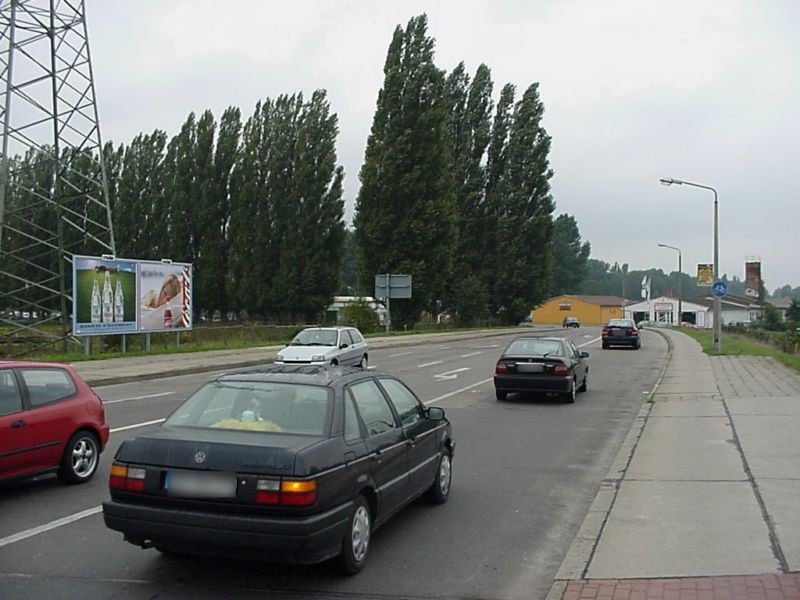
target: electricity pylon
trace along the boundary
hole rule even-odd
[[[71,331],[72,291],[72,257],[76,254],[116,254],[111,215],[83,0],[0,0],[0,50],[2,153],[0,157],[0,354],[11,356],[62,341],[65,351]]]

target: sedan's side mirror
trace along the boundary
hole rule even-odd
[[[341,343],[339,347],[340,349],[344,349],[348,347],[348,344],[346,343]]]
[[[583,358],[587,358],[589,357],[589,353],[585,351],[582,351],[580,354],[581,357]]]
[[[439,407],[431,407],[427,409],[427,416],[429,420],[436,421],[442,421],[445,417],[445,413],[443,409]]]

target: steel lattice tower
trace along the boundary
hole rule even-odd
[[[93,78],[83,0],[0,0],[0,71],[3,79],[0,100],[0,126],[2,130],[2,155],[0,159],[0,354],[17,355],[16,347],[30,349],[62,340],[65,349],[71,328],[72,296],[72,255],[116,254]]]

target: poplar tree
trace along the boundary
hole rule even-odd
[[[392,302],[392,319],[397,326],[413,325],[423,309],[434,309],[437,300],[443,297],[457,242],[456,212],[449,146],[448,105],[444,92],[444,73],[434,65],[434,40],[427,35],[427,16],[421,15],[411,19],[405,29],[397,26],[388,50],[384,68],[384,82],[378,96],[377,105],[360,175],[361,182],[354,221],[358,250],[359,275],[363,286],[372,290],[375,275],[381,273],[407,273],[413,276],[413,297],[409,300]]]
[[[550,194],[549,181],[553,174],[549,165],[550,138],[541,124],[544,110],[538,91],[538,84],[533,84],[526,89],[521,100],[516,104],[509,134],[505,164],[501,180],[501,193],[497,203],[498,210],[496,247],[498,259],[494,265],[497,274],[496,283],[497,300],[502,308],[501,317],[505,323],[516,323],[529,313],[532,308],[546,299],[551,288],[553,264],[551,250],[554,202]]]
[[[590,242],[582,242],[580,233],[576,219],[572,215],[562,214],[555,219],[551,247],[554,268],[553,275],[553,286],[551,295],[574,294],[579,292],[587,273],[587,265],[591,250]]]
[[[480,65],[472,82],[465,72],[464,66],[461,62],[447,78],[446,92],[449,103],[449,124],[451,144],[452,171],[454,175],[454,191],[456,200],[458,232],[458,248],[455,255],[447,302],[448,308],[454,312],[460,322],[473,322],[488,316],[488,290],[481,273],[483,260],[485,216],[484,195],[486,177],[484,163],[491,132],[492,90],[493,86],[488,66]]]

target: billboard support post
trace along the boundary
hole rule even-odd
[[[151,350],[151,335],[149,332],[145,334],[145,341],[146,351],[149,353]]]

